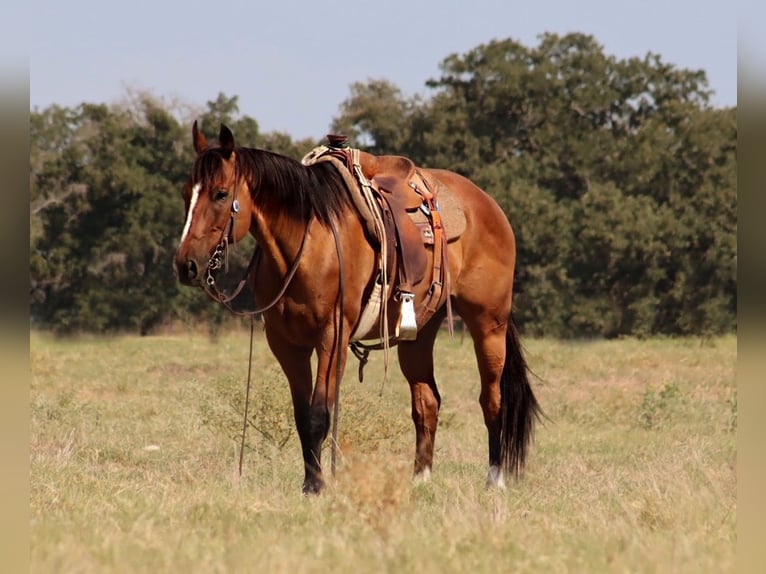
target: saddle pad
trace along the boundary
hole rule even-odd
[[[437,197],[437,201],[442,220],[445,230],[447,241],[453,241],[461,236],[466,227],[466,220],[464,212],[457,199],[449,188],[445,185],[439,182]],[[409,216],[418,227],[423,229],[422,224],[428,224],[428,219],[421,209],[408,212]]]

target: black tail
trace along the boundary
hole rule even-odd
[[[513,320],[509,320],[506,337],[506,357],[501,379],[501,461],[508,475],[520,476],[523,470],[529,446],[533,438],[536,419],[540,418],[542,412],[529,382],[529,372]]]

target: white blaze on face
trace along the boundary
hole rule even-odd
[[[192,220],[193,214],[194,209],[198,199],[201,188],[201,184],[198,183],[193,186],[191,196],[187,217],[183,230],[181,240],[182,244],[189,232]]]

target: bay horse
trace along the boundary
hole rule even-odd
[[[307,166],[295,160],[266,150],[236,146],[231,130],[222,124],[217,145],[210,145],[194,121],[192,137],[196,157],[189,179],[183,189],[186,218],[173,266],[181,284],[205,287],[211,269],[220,264],[221,249],[252,233],[261,252],[247,279],[257,302],[273,301],[263,315],[266,339],[288,380],[305,471],[302,493],[317,494],[325,487],[320,453],[330,426],[330,416],[346,361],[350,338],[376,280],[378,247],[371,242],[349,198],[349,190],[335,166],[325,162]],[[472,336],[480,379],[479,399],[488,435],[489,468],[486,486],[505,488],[504,474],[521,475],[540,408],[528,380],[528,370],[511,313],[516,250],[513,228],[497,203],[467,178],[444,169],[419,169],[451,191],[465,214],[465,231],[447,244],[449,283],[447,295]],[[441,399],[434,376],[433,346],[446,314],[444,304],[423,324],[418,324],[416,339],[395,341],[401,370],[411,389],[411,414],[415,428],[414,479],[430,478]],[[429,286],[426,280],[414,286],[414,301],[423,301]],[[311,355],[317,354],[317,373],[312,376]],[[434,263],[433,247],[427,247],[429,265]],[[393,308],[400,304],[393,296],[387,303]]]

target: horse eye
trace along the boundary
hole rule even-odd
[[[221,201],[225,199],[228,195],[227,191],[223,189],[218,189],[213,191],[215,191],[214,197],[216,201]]]

